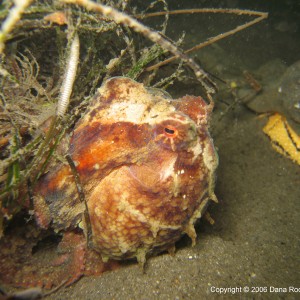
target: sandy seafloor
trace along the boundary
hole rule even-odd
[[[198,238],[196,246],[192,248],[189,239],[184,237],[178,244],[178,249],[175,257],[165,254],[148,259],[144,275],[137,263],[130,263],[115,271],[106,273],[99,277],[84,277],[70,287],[61,289],[46,299],[200,299],[213,298],[266,299],[300,299],[300,293],[277,292],[274,288],[300,287],[299,239],[300,235],[300,167],[273,150],[269,140],[261,130],[268,119],[252,112],[243,105],[237,103],[231,111],[224,102],[231,104],[233,100],[229,93],[222,92],[216,98],[216,105],[212,122],[212,135],[219,154],[220,162],[217,174],[216,194],[220,203],[209,206],[209,211],[215,222],[213,226],[202,220],[197,227]],[[171,4],[171,9],[198,7],[227,7],[255,9],[270,12],[269,19],[258,24],[223,41],[208,49],[203,49],[195,54],[205,68],[224,79],[238,82],[243,77],[242,72],[246,69],[256,74],[264,85],[272,85],[283,73],[275,62],[287,67],[300,59],[300,7],[297,1],[233,1],[178,1]],[[171,30],[169,35],[179,38],[179,30],[186,30],[189,46],[204,40],[206,27],[216,33],[226,29],[230,29],[237,17],[219,17],[213,15],[206,19],[198,15],[185,17],[173,16],[170,22]],[[216,288],[231,288],[250,288],[249,292],[239,291],[235,293],[219,294],[215,292]],[[268,79],[263,78],[263,74],[255,71],[265,65],[275,74]],[[180,93],[199,94],[199,90],[191,84]],[[261,101],[270,101],[270,96],[264,92]],[[299,124],[291,123],[299,134]],[[225,88],[220,84],[221,92]]]

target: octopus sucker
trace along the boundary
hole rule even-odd
[[[208,131],[211,110],[201,97],[187,96],[174,100],[166,93],[144,87],[144,85],[126,77],[115,77],[106,81],[99,89],[83,117],[78,121],[70,138],[68,154],[76,163],[75,167],[81,182],[87,206],[91,231],[90,235],[92,248],[102,256],[103,261],[110,259],[118,260],[136,258],[142,266],[149,255],[172,249],[183,234],[187,234],[195,245],[197,236],[194,226],[197,220],[203,216],[210,199],[217,201],[214,194],[215,170],[218,164],[218,158]],[[85,207],[80,201],[69,165],[55,167],[41,179],[35,190],[36,207],[42,207],[47,204],[47,215],[43,216],[40,209],[36,217],[43,227],[54,226],[57,231],[62,230],[66,231],[86,226],[84,220]]]

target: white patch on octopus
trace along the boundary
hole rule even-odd
[[[204,163],[208,169],[208,170],[213,171],[216,167],[217,164],[215,155],[214,154],[214,149],[211,147],[214,147],[210,144],[206,144],[204,148],[203,155],[203,159]]]
[[[147,107],[145,104],[140,104],[124,102],[118,103],[118,102],[112,104],[108,112],[107,118],[115,118],[117,115],[119,121],[129,121],[134,123],[138,123],[141,121],[145,111]]]
[[[160,175],[161,182],[162,181],[166,180],[169,176],[175,177],[174,176],[175,172],[174,170],[174,166],[177,159],[177,156],[175,156],[171,159],[173,160],[168,160],[168,162],[167,167],[164,167],[162,168],[163,170]]]
[[[200,141],[199,143],[199,138],[197,138],[197,142],[196,142],[194,147],[190,149],[191,153],[192,151],[194,155],[193,160],[194,161],[196,160],[198,156],[202,154],[203,149],[202,149]]]

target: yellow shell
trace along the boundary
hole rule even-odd
[[[263,132],[268,135],[271,141],[273,147],[276,151],[285,156],[289,158],[299,165],[300,165],[300,138],[295,131],[291,128],[286,119],[286,118],[278,113],[275,113],[269,117],[268,122],[263,129]]]

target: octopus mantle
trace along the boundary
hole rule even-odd
[[[78,227],[82,227],[87,235],[89,227],[93,248],[101,254],[104,260],[111,259],[123,259],[135,257],[143,263],[147,254],[172,248],[177,240],[185,233],[189,235],[194,243],[196,236],[194,224],[203,214],[210,198],[214,200],[214,173],[218,163],[218,159],[208,129],[210,109],[201,97],[188,96],[175,100],[158,90],[146,89],[143,85],[125,77],[116,77],[106,81],[98,91],[85,114],[78,122],[70,139],[68,153],[74,162],[85,197],[90,226],[87,226],[84,216],[85,205],[80,201],[74,178],[74,173],[68,165],[54,167],[41,180],[35,192],[35,202],[36,219],[40,226],[45,228],[52,226],[56,231],[69,230]]]

